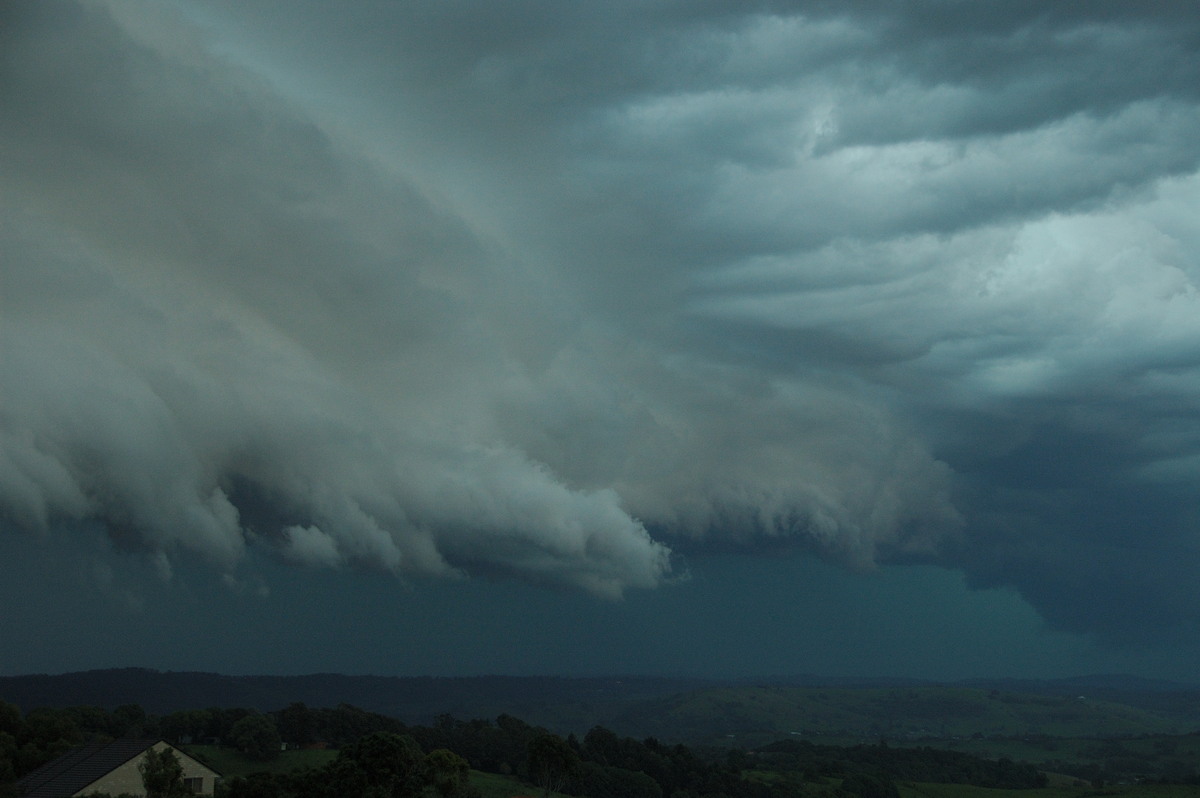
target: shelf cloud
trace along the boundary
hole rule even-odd
[[[1196,484],[1200,471],[1200,138],[1200,13],[1177,3],[1004,4],[730,3],[490,4],[79,2],[7,2],[0,25],[0,259],[0,516],[12,535],[95,523],[118,548],[155,555],[165,576],[184,557],[233,575],[255,546],[299,567],[381,570],[406,578],[487,576],[574,587],[609,598],[687,577],[687,557],[796,549],[857,568],[925,562],[963,571],[973,586],[1015,586],[1053,626],[1128,641],[1200,619]]]

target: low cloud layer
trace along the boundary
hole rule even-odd
[[[1187,588],[1200,574],[1194,489],[1200,466],[1200,296],[1198,14],[1179,5],[1010,3],[993,9],[914,3],[901,12],[839,4],[515,6],[180,2],[9,2],[0,25],[1,293],[0,507],[17,532],[97,520],[120,548],[154,553],[164,565],[196,555],[233,574],[254,545],[301,566],[378,568],[407,577],[507,576],[616,596],[679,576],[673,552],[799,547],[853,566],[921,561],[962,569],[975,585],[1015,585],[1054,625],[1123,640],[1197,619],[1200,605]]]

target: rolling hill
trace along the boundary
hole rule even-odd
[[[935,685],[908,681],[822,684],[809,679],[756,684],[648,677],[594,678],[525,677],[413,678],[320,674],[304,676],[241,676],[128,668],[63,674],[0,677],[0,698],[27,711],[35,707],[94,705],[111,709],[123,704],[138,704],[153,714],[218,706],[276,710],[298,701],[313,707],[333,707],[345,703],[415,724],[427,724],[443,713],[465,719],[513,715],[563,734],[602,725],[624,735],[690,743],[746,746],[783,737],[904,740],[1038,736],[1067,737],[1107,737],[1188,733],[1200,729],[1200,692],[1182,685],[1141,682],[1112,677],[1073,680]]]

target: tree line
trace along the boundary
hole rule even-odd
[[[109,711],[95,706],[33,710],[23,715],[15,706],[0,701],[0,784],[0,798],[13,795],[13,780],[84,742],[126,737],[155,737],[180,745],[192,742],[224,744],[262,761],[278,756],[282,743],[338,748],[338,756],[323,767],[284,774],[262,773],[227,780],[220,788],[224,798],[332,798],[344,795],[396,798],[469,798],[473,793],[467,776],[471,769],[514,776],[542,791],[595,798],[781,798],[799,795],[855,796],[893,798],[898,794],[895,781],[936,781],[1014,788],[1040,786],[1045,778],[1032,766],[931,749],[890,748],[885,745],[841,748],[786,740],[752,752],[698,749],[663,743],[654,738],[636,739],[596,726],[580,739],[573,735],[561,736],[506,714],[491,720],[460,720],[445,714],[426,726],[407,726],[399,720],[344,704],[331,708],[311,708],[299,702],[268,714],[249,709],[208,708],[154,716],[131,704]]]
[[[846,772],[864,771],[883,774],[896,781],[964,784],[988,788],[1025,789],[1047,786],[1046,774],[1033,765],[1002,758],[996,760],[986,759],[966,753],[928,747],[892,747],[883,742],[877,745],[838,746],[820,745],[801,740],[784,740],[760,747],[753,755],[759,766],[777,771],[802,773],[809,781]]]

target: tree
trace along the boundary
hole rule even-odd
[[[15,736],[5,731],[0,731],[0,785],[13,781],[16,777],[15,765],[17,758],[18,747]]]
[[[536,736],[527,746],[527,762],[531,780],[543,790],[543,795],[548,797],[550,792],[560,790],[578,769],[580,764],[579,755],[560,737],[549,733]]]
[[[152,747],[146,753],[138,767],[146,793],[147,798],[185,798],[192,793],[184,786],[182,766],[171,748],[163,748],[160,752]]]
[[[112,734],[116,737],[126,736],[131,737],[143,736],[146,732],[147,716],[144,709],[138,704],[119,705],[112,713]]]
[[[239,750],[256,759],[267,760],[278,757],[281,745],[281,738],[274,724],[268,717],[258,714],[249,714],[234,723],[230,731],[230,739]]]
[[[305,744],[312,741],[313,714],[303,702],[295,702],[276,713],[276,721],[281,737],[289,742],[300,744]]]
[[[174,712],[164,717],[159,720],[159,733],[163,738],[177,743],[186,742],[188,737],[194,741],[198,738],[204,737],[212,719],[210,711],[205,710],[184,710]]]
[[[393,798],[406,798],[419,795],[424,785],[423,754],[419,746],[411,736],[385,732],[376,732],[365,736],[339,754],[339,760],[354,763],[364,774],[371,795],[386,796]]]
[[[467,760],[447,749],[437,749],[426,755],[424,762],[426,780],[440,798],[459,798],[468,794],[469,788],[469,765]]]
[[[584,736],[584,750],[586,755],[595,761],[603,765],[617,766],[623,762],[621,750],[621,741],[615,733],[601,726],[595,726]]]
[[[858,798],[899,798],[899,791],[894,783],[882,777],[863,773],[852,773],[843,779],[841,786],[841,791],[846,794]]]
[[[226,798],[294,798],[297,794],[292,787],[291,783],[292,779],[286,774],[260,772],[234,778],[220,786],[218,794]]]

